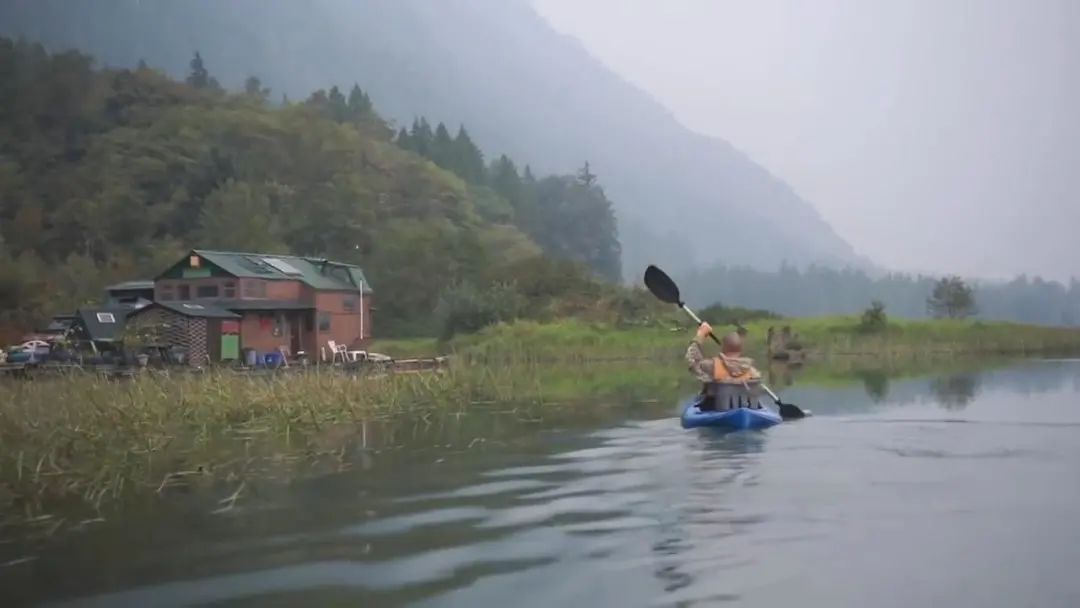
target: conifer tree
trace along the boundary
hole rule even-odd
[[[469,183],[480,184],[484,182],[484,163],[482,153],[471,139],[464,125],[460,125],[454,140],[454,155],[457,160],[459,175]]]
[[[430,153],[431,159],[439,166],[460,175],[460,170],[457,166],[453,142],[444,124],[441,121],[436,127]]]

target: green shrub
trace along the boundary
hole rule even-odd
[[[879,333],[885,331],[888,326],[887,316],[885,312],[885,305],[880,301],[874,300],[869,308],[864,311],[858,324],[857,328],[859,332],[866,333]]]
[[[468,282],[464,282],[455,285],[443,292],[439,299],[435,314],[440,324],[440,340],[445,342],[458,333],[473,333],[496,323],[513,321],[519,317],[524,306],[524,300],[512,284],[494,283],[482,289]]]

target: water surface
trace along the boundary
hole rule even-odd
[[[25,557],[0,567],[0,590],[14,602],[80,606],[322,606],[326,605],[525,606],[1067,606],[1080,606],[1080,403],[1080,361],[1040,361],[1000,369],[903,379],[863,372],[846,383],[798,383],[783,390],[788,399],[815,410],[816,416],[760,432],[729,434],[679,428],[676,399],[663,391],[645,400],[510,411],[479,407],[426,421],[403,420],[365,429],[347,470],[288,485],[257,484],[229,511],[214,513],[218,506],[204,497],[176,498],[150,508],[132,508],[109,521],[25,551]]]

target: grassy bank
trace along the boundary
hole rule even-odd
[[[770,326],[778,330],[786,324],[797,335],[808,358],[822,360],[848,357],[879,358],[949,357],[963,355],[1027,355],[1080,353],[1080,328],[1062,328],[964,320],[890,321],[885,330],[874,333],[859,332],[856,316],[789,319],[748,323],[748,354],[760,358],[765,357],[765,338]],[[667,359],[680,357],[694,328],[689,324],[667,327],[620,328],[577,321],[564,321],[555,323],[520,322],[490,327],[476,334],[460,336],[443,345],[433,340],[382,341],[373,346],[375,350],[399,356],[418,356],[436,354],[456,354],[471,361],[567,361],[633,359]]]

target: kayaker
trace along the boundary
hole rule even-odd
[[[724,386],[741,385],[746,391],[744,395],[749,403],[755,407],[760,407],[750,390],[750,384],[760,384],[761,373],[753,367],[752,359],[742,356],[743,340],[738,332],[727,333],[721,340],[721,356],[707,359],[702,352],[701,345],[710,335],[712,328],[707,322],[703,322],[699,327],[686,352],[686,358],[691,372],[703,385],[703,393],[708,397],[702,404],[700,409],[706,410],[715,409],[715,396]],[[724,402],[723,406],[726,410],[729,404]]]

